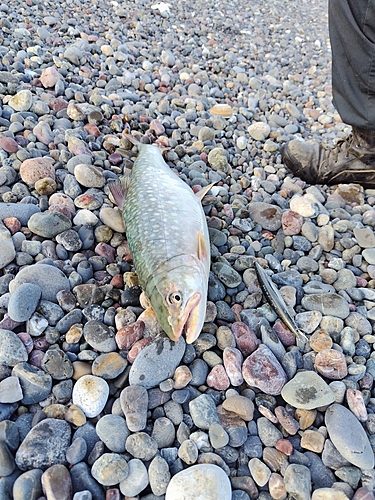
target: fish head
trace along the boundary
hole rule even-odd
[[[166,274],[157,276],[160,279],[155,279],[153,291],[147,295],[159,321],[166,334],[174,341],[178,341],[182,333],[185,332],[187,344],[195,341],[200,334],[206,314],[207,290],[204,277],[199,270],[192,268],[177,268]]]

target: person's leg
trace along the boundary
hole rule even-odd
[[[282,152],[284,163],[297,175],[311,184],[321,183],[332,184],[347,182],[355,182],[367,186],[375,187],[375,0],[329,0],[329,29],[332,51],[332,82],[334,103],[343,121],[353,126],[353,133],[344,141],[340,141],[334,149],[328,149],[312,141],[308,142],[294,140],[284,146]]]

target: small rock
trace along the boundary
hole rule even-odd
[[[122,411],[123,411],[125,416],[127,425],[130,431],[137,432],[145,429],[147,420],[148,398],[148,393],[144,387],[137,385],[130,385],[121,391],[120,399]]]
[[[72,485],[70,475],[68,469],[63,465],[59,464],[55,464],[50,467],[45,471],[41,477],[41,481],[44,492],[47,498],[52,498],[50,499],[58,498],[62,500],[70,500],[72,496]]]
[[[342,353],[333,349],[325,349],[317,353],[314,366],[319,373],[325,377],[332,380],[340,380],[344,378],[348,374],[347,367],[345,357]]]
[[[91,375],[85,375],[79,379],[75,384],[72,395],[73,403],[82,409],[86,416],[90,418],[95,417],[102,411],[107,401],[109,390],[108,384],[101,378]]]
[[[149,480],[147,470],[145,466],[141,460],[137,459],[131,459],[128,463],[128,475],[119,485],[121,493],[127,497],[135,497],[148,486]]]
[[[282,397],[286,402],[295,407],[307,410],[313,409],[333,403],[335,399],[334,393],[319,375],[312,371],[301,371],[296,374],[295,377],[285,384],[281,392]]]
[[[103,453],[94,463],[91,470],[92,476],[101,484],[107,486],[112,486],[117,484],[124,480],[128,475],[128,465],[125,459],[121,455],[114,453]]]
[[[267,394],[274,395],[279,395],[283,387],[287,380],[286,375],[283,369],[277,359],[269,348],[262,343],[259,348],[252,354],[245,359],[242,369],[243,376],[246,382],[251,386],[257,387]]]

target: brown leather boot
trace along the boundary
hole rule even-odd
[[[356,183],[368,188],[375,188],[375,131],[362,129],[353,127],[352,133],[345,140],[339,140],[335,147],[328,148],[313,141],[306,142],[298,140],[293,140],[283,146],[281,152],[284,163],[294,174],[310,184],[323,184]]]

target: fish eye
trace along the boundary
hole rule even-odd
[[[167,298],[168,303],[172,305],[177,305],[181,303],[182,299],[181,294],[178,292],[172,292]]]

